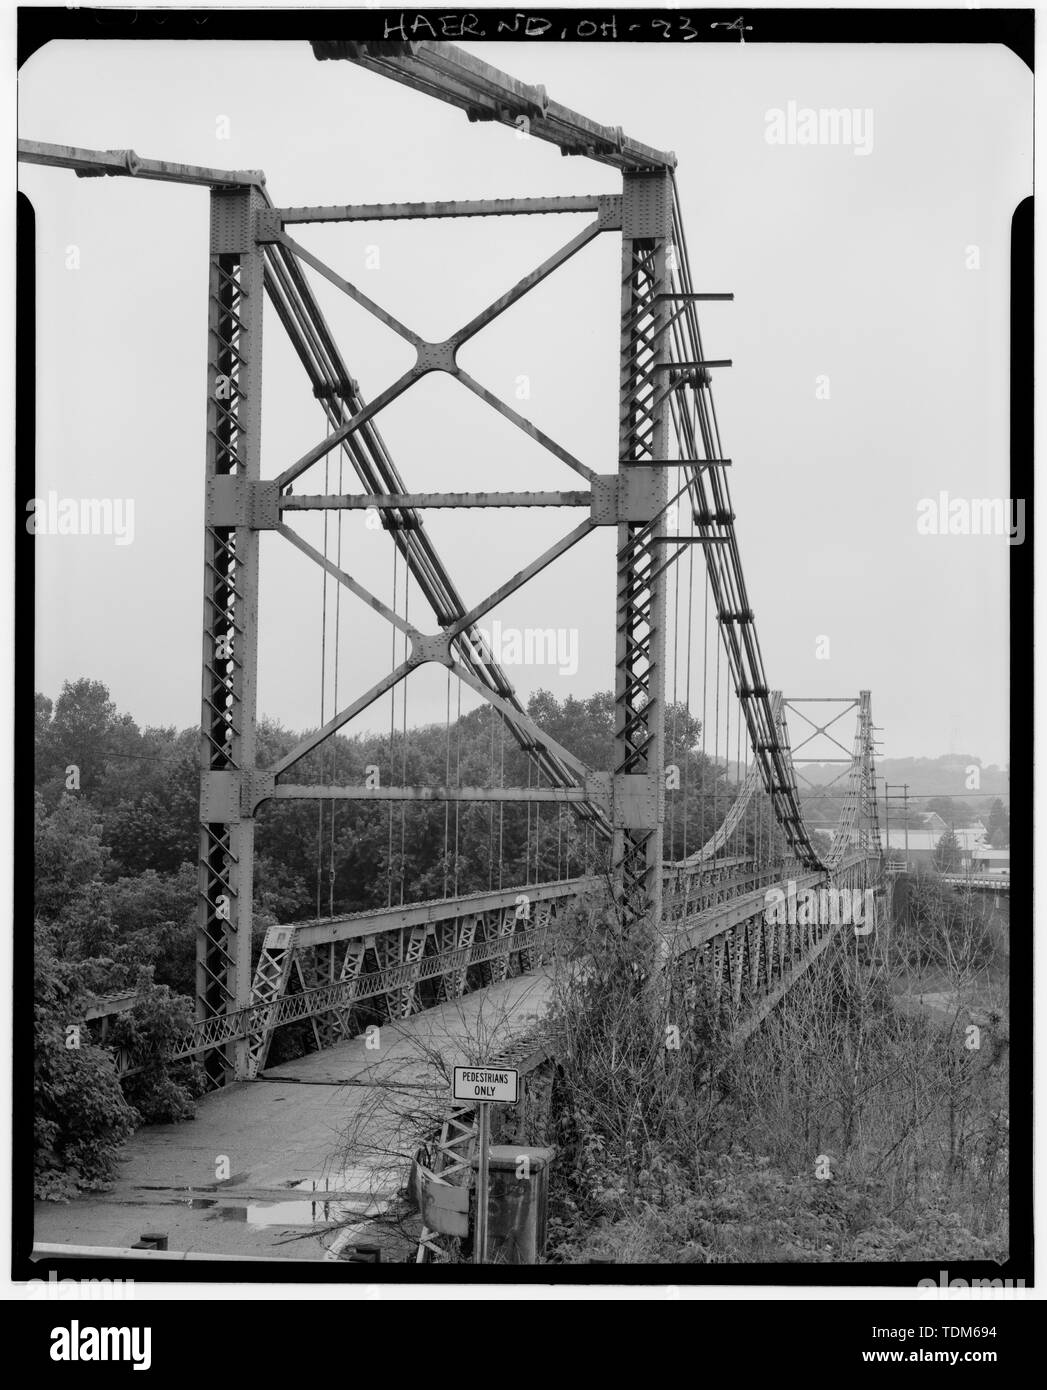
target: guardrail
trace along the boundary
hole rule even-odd
[[[256,978],[256,994],[261,994],[260,977],[269,991],[245,1008],[195,1023],[168,1055],[173,1061],[247,1038],[251,1043],[255,1063],[249,1075],[258,1074],[274,1029],[293,1022],[322,1019],[335,1022],[337,1036],[351,1036],[351,1011],[366,1003],[392,1018],[402,1018],[427,1005],[419,1001],[420,986],[438,981],[438,997],[451,998],[505,979],[515,965],[519,971],[532,969],[550,954],[557,913],[568,903],[600,888],[602,879],[587,877],[540,885],[524,885],[447,900],[365,912],[298,926],[270,928]],[[727,971],[739,951],[766,955],[774,924],[765,923],[767,888],[792,882],[800,889],[827,885],[828,877],[818,870],[805,874],[790,866],[755,867],[750,861],[736,860],[730,864],[676,865],[666,873],[665,920],[675,925],[674,948],[677,954],[699,953],[718,937],[727,941]],[[90,1016],[96,1019],[132,1008],[136,997],[129,993],[95,1001]],[[308,969],[317,970],[316,956],[324,956],[329,972],[336,965],[334,951],[345,947],[340,979],[308,980]],[[847,879],[865,859],[857,850],[842,864],[836,880]],[[122,1075],[137,1070],[142,1063],[118,1053],[117,1070]],[[713,953],[701,968],[723,973],[723,959]],[[295,965],[304,988],[291,992],[287,988]],[[266,951],[280,970],[264,976]],[[784,956],[787,932],[773,948]],[[740,982],[731,977],[731,992],[736,995]],[[369,952],[375,968],[364,969]]]

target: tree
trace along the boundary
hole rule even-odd
[[[197,736],[189,731],[179,735],[174,729],[150,728],[141,733],[134,729],[118,730],[118,746],[112,747],[101,786],[94,798],[104,811],[104,840],[112,849],[115,869],[131,876],[149,868],[168,873],[176,872],[182,863],[195,862],[198,844],[199,777]]]
[[[952,872],[960,866],[961,860],[961,853],[959,843],[951,828],[942,833],[936,845],[934,857],[935,865],[939,872],[946,873]]]
[[[150,869],[137,876],[119,878],[109,889],[109,907],[117,945],[114,953],[126,952],[136,964],[143,962],[152,965],[156,984],[168,986],[178,994],[191,997],[195,992],[195,909],[198,893],[196,866],[186,863],[176,873],[161,875]]]
[[[98,817],[87,802],[70,795],[63,795],[57,807],[49,814],[42,796],[38,792],[34,799],[34,846],[35,902],[37,914],[61,929],[75,933],[85,917],[85,905],[93,887],[101,885],[109,859],[109,851],[102,841]]]
[[[117,1153],[138,1122],[138,1114],[123,1096],[110,1051],[91,1042],[83,1022],[87,996],[82,969],[56,956],[54,928],[36,923],[34,958],[34,1184],[37,1197],[63,1201],[80,1191],[110,1186]]]
[[[138,1064],[138,1069],[125,1080],[125,1097],[135,1108],[144,1123],[169,1123],[193,1118],[195,1099],[205,1087],[203,1070],[196,1059],[190,1058],[171,1063],[165,1055],[177,1044],[192,1025],[195,1010],[189,998],[173,994],[165,987],[151,987],[144,981],[142,995],[132,1010],[116,1017],[112,1025],[113,1046],[126,1048]]]
[[[65,682],[57,701],[43,743],[43,769],[49,777],[64,776],[66,767],[73,766],[79,769],[79,790],[89,794],[97,789],[105,772],[106,759],[115,729],[120,722],[106,686],[102,683],[82,678],[74,682]]]
[[[1009,817],[1003,802],[1000,798],[994,798],[990,808],[987,828],[989,845],[993,848],[1004,848],[1009,846]]]
[[[82,1189],[108,1186],[119,1146],[141,1121],[185,1119],[199,1090],[194,1066],[164,1061],[165,1045],[192,1022],[192,1000],[153,982],[154,965],[160,964],[170,983],[190,994],[193,988],[191,915],[196,893],[194,869],[187,864],[180,875],[162,876],[150,871],[139,877],[107,882],[111,859],[96,812],[88,798],[63,793],[50,813],[39,791],[34,802],[34,854],[36,877],[36,920],[34,924],[35,1164],[37,1196],[62,1201]],[[91,996],[133,988],[140,996],[135,1012],[116,1021],[111,1041],[130,1048],[143,1058],[143,1070],[130,1081],[130,1094],[123,1093],[110,1048],[92,1041],[85,1015]]]

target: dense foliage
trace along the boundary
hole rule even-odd
[[[38,693],[35,711],[35,878],[38,1191],[53,1198],[110,1181],[116,1148],[140,1121],[178,1120],[189,1115],[200,1084],[192,1064],[164,1065],[163,1051],[191,1022],[194,982],[198,775],[196,732],[140,727],[116,708],[103,684],[82,678],[65,685],[55,701]],[[255,950],[268,924],[575,874],[600,865],[593,836],[568,808],[545,805],[272,802],[262,807],[257,824],[254,916]],[[487,705],[450,723],[383,735],[337,736],[295,766],[298,781],[342,784],[391,784],[536,785],[539,774]],[[700,725],[680,706],[667,714],[668,831],[676,856],[695,850],[719,822],[737,789],[722,761],[714,765],[699,749]],[[596,769],[611,765],[614,702],[609,693],[561,702],[540,691],[527,711],[548,733]],[[133,1010],[112,1018],[104,1048],[84,1019],[91,997],[133,990],[140,996]],[[264,721],[259,730],[259,762],[270,766],[304,736]],[[765,803],[748,818],[749,843],[778,843]],[[277,1040],[275,1056],[288,1057],[307,1044],[306,1030],[291,1028]],[[136,1069],[120,1084],[112,1061],[116,1047],[129,1053]]]
[[[167,1068],[158,1060],[166,1043],[191,1023],[193,1007],[185,995],[186,966],[191,967],[192,940],[185,937],[194,894],[185,872],[163,876],[150,869],[136,879],[123,875],[104,839],[104,823],[86,795],[61,789],[49,811],[44,791],[37,791],[34,803],[35,906],[34,921],[34,966],[36,1182],[38,1196],[63,1199],[83,1188],[104,1187],[110,1182],[117,1148],[141,1120],[170,1120],[188,1116],[199,1088],[194,1066],[187,1063]],[[85,1016],[92,997],[132,990],[139,996],[133,1010],[117,1019],[105,1047],[93,1040]],[[121,1086],[114,1067],[113,1047],[126,1047],[145,1067]],[[173,994],[167,980],[157,982],[158,973],[183,992]]]
[[[558,972],[557,1016],[561,1037],[550,1127],[559,1152],[552,1179],[549,1259],[555,1263],[683,1263],[892,1261],[1007,1258],[1009,1115],[1004,971],[995,967],[981,914],[928,878],[908,882],[905,909],[888,942],[877,949],[837,936],[820,968],[806,972],[741,1049],[726,1050],[708,1010],[689,1015],[673,992],[654,989],[650,944],[634,933],[624,938],[608,909],[580,909],[567,927],[587,968]],[[922,994],[933,980],[935,1008],[923,1007]]]

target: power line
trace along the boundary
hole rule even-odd
[[[909,796],[910,800],[917,799],[931,799],[952,800],[964,797],[1002,798],[1011,796],[1011,791],[991,791],[937,792],[918,793],[910,791]],[[801,795],[808,799],[822,799],[835,796],[847,796],[846,789],[820,791],[816,788],[804,788]],[[878,799],[883,799],[882,794],[878,794]]]

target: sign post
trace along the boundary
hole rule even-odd
[[[487,1262],[489,1186],[490,1105],[494,1103],[516,1103],[519,1090],[519,1071],[515,1069],[478,1066],[463,1066],[453,1068],[453,1099],[457,1101],[471,1101],[478,1105],[478,1136],[479,1140],[476,1225],[474,1243],[474,1263],[483,1264]]]
[[[479,1161],[477,1187],[477,1205],[474,1259],[474,1263],[487,1264],[488,1227],[490,1111],[488,1103],[481,1103],[479,1107]]]

